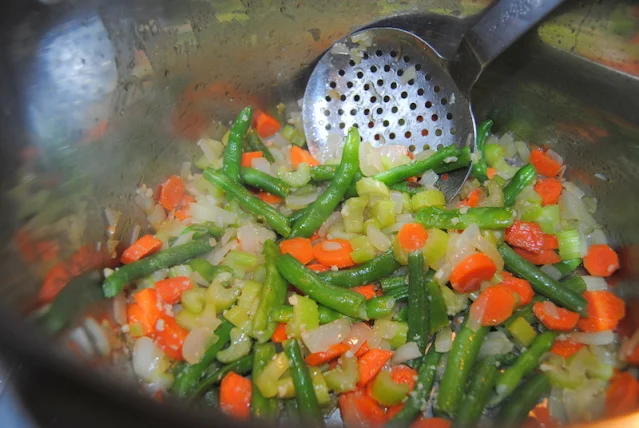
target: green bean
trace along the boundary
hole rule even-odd
[[[392,250],[390,249],[373,259],[350,269],[323,272],[319,274],[320,278],[337,286],[349,288],[372,283],[388,276],[397,270],[400,265],[395,259]]]
[[[334,179],[335,174],[337,167],[334,165],[319,165],[311,168],[311,179],[314,181],[329,181]]]
[[[291,230],[287,218],[276,209],[267,203],[262,201],[253,195],[245,188],[237,182],[232,180],[228,177],[218,171],[208,168],[202,173],[206,179],[226,192],[228,198],[235,198],[242,208],[256,216],[264,218],[267,222],[276,232],[287,238]]]
[[[471,428],[476,426],[486,405],[499,374],[498,364],[495,358],[487,357],[479,361],[473,370],[473,375],[462,405],[454,419],[453,428]]]
[[[221,265],[215,266],[213,265],[205,259],[199,258],[194,258],[189,261],[189,265],[193,271],[198,273],[202,278],[210,284],[215,278],[219,274],[224,272],[228,273],[232,275],[233,271],[230,267]]]
[[[461,168],[466,167],[471,164],[471,158],[470,147],[466,146],[461,149],[457,155],[457,160],[449,163],[445,163],[435,167],[433,171],[439,174],[456,170]]]
[[[273,334],[277,326],[276,322],[270,318],[272,310],[284,304],[288,288],[288,284],[280,274],[276,265],[276,261],[280,254],[279,249],[273,241],[269,240],[264,243],[264,248],[263,253],[266,260],[266,274],[259,301],[252,323],[252,329],[253,335],[257,338],[260,343],[267,341]]]
[[[246,185],[257,188],[282,198],[286,198],[288,196],[290,188],[287,183],[280,179],[269,175],[256,169],[252,168],[243,167],[240,172],[242,180]]]
[[[306,212],[306,208],[304,208],[299,210],[298,210],[293,213],[288,217],[289,221],[289,224],[293,224],[297,222],[305,213]]]
[[[504,205],[509,206],[513,205],[518,194],[526,187],[533,183],[533,182],[537,177],[537,172],[531,164],[527,164],[518,170],[507,185],[503,188],[504,200]]]
[[[164,250],[123,266],[122,266],[106,278],[102,285],[104,296],[108,298],[112,298],[117,294],[130,282],[148,275],[160,269],[171,267],[182,263],[190,259],[204,254],[212,249],[209,237],[204,239],[194,240],[184,244]]]
[[[582,276],[576,275],[571,277],[567,278],[560,282],[561,286],[581,296],[587,289],[586,284]]]
[[[317,302],[340,313],[356,318],[367,319],[365,301],[365,297],[351,290],[342,288],[326,283],[315,273],[303,265],[288,253],[279,257],[276,263],[279,271],[286,280],[307,295]]]
[[[306,208],[304,214],[293,224],[290,237],[310,237],[326,220],[335,210],[344,197],[348,189],[351,185],[356,174],[359,170],[359,151],[360,137],[357,128],[350,129],[344,145],[341,163],[335,177],[325,191],[311,204]]]
[[[259,136],[255,130],[249,129],[246,135],[246,140],[248,145],[252,151],[261,151],[265,159],[274,164],[275,160],[272,154],[268,147],[264,144]]]
[[[221,382],[226,375],[231,372],[241,375],[247,374],[251,372],[253,365],[253,356],[250,354],[221,367],[203,378],[197,385],[190,395],[190,399],[194,399],[202,395],[213,386]]]
[[[245,107],[239,113],[231,127],[226,147],[223,156],[223,165],[222,169],[223,173],[231,179],[239,182],[240,178],[240,173],[242,153],[242,148],[243,140],[250,126],[253,112],[252,107]]]
[[[487,165],[485,155],[485,145],[486,139],[493,125],[493,120],[486,120],[480,124],[477,128],[476,148],[475,153],[479,154],[479,158],[474,161],[471,168],[470,177],[478,179],[482,183],[488,179],[487,172]]]
[[[452,347],[448,357],[444,373],[440,382],[440,386],[437,398],[436,408],[441,412],[446,414],[451,417],[455,417],[462,396],[483,342],[490,329],[489,327],[479,326],[475,332],[469,325],[468,315],[461,328],[454,339]]]
[[[435,379],[438,364],[440,363],[441,354],[436,352],[432,345],[426,355],[422,358],[418,374],[418,378],[416,383],[419,387],[415,389],[415,392],[410,394],[403,407],[388,423],[389,426],[400,427],[408,426],[422,413],[422,409],[428,401]]]
[[[254,416],[264,418],[276,418],[278,411],[278,403],[276,399],[272,398],[265,398],[261,393],[255,382],[255,380],[264,369],[265,366],[269,363],[276,353],[275,345],[272,343],[265,343],[263,344],[256,344],[254,348],[252,375],[252,388],[251,411]]]
[[[378,297],[374,297],[366,301],[366,311],[369,319],[379,319],[391,315],[394,311],[396,303],[396,299],[391,296],[380,296]]]
[[[413,251],[408,254],[409,283],[407,288],[408,296],[408,327],[407,338],[416,343],[420,351],[424,351],[429,340],[429,303],[425,286],[424,275],[424,260],[422,251]]]
[[[409,290],[408,286],[404,286],[406,287],[395,289],[387,293],[385,295],[393,298],[397,301],[400,301],[407,300],[409,296]]]
[[[382,289],[385,294],[389,292],[393,291],[397,289],[406,288],[407,286],[407,278],[404,276],[392,276],[394,277],[389,277],[381,280],[380,283]]]
[[[510,395],[517,387],[520,383],[522,379],[532,372],[537,366],[541,357],[547,352],[549,352],[558,333],[549,331],[537,336],[529,348],[521,354],[513,365],[505,370],[496,383],[496,396],[491,400],[491,404],[497,404]]]
[[[406,322],[407,322],[407,319],[408,309],[406,305],[402,305],[404,306],[397,312],[393,318],[393,321]]]
[[[271,319],[279,323],[289,323],[293,318],[293,307],[289,305],[283,305],[271,311]],[[321,325],[326,324],[341,318],[344,318],[345,316],[334,310],[326,307],[322,305],[318,305],[319,321]]]
[[[550,393],[551,385],[547,377],[543,374],[536,374],[519,387],[512,397],[502,408],[497,419],[499,427],[518,427],[526,418],[531,409],[534,408],[544,395]]]
[[[215,335],[218,337],[217,341],[210,346],[207,350],[199,363],[192,365],[185,365],[177,372],[175,380],[172,387],[172,392],[180,397],[184,397],[190,394],[208,367],[216,358],[220,350],[230,342],[230,331],[234,326],[227,321],[223,321],[215,331]]]
[[[506,243],[502,243],[497,247],[504,260],[506,268],[520,277],[529,281],[536,292],[544,296],[563,307],[574,312],[578,312],[585,316],[586,300],[581,296],[563,287],[556,281],[551,278],[542,271],[520,256],[511,248]]]
[[[444,229],[449,229],[460,230],[465,229],[471,225],[475,224],[482,229],[504,229],[512,225],[514,221],[514,213],[510,208],[492,207],[470,208],[462,210],[458,209],[454,210],[436,207],[428,207],[419,211],[416,215],[416,220],[426,227],[434,227]]]
[[[414,182],[405,181],[388,186],[390,190],[400,191],[401,192],[406,193],[411,196],[413,196],[425,190],[425,187],[419,184]]]
[[[212,222],[207,221],[200,223],[194,224],[185,228],[182,232],[181,235],[186,233],[193,232],[192,239],[199,239],[210,236],[217,238],[220,238],[223,234],[225,229],[219,228],[216,224]]]
[[[560,280],[564,278],[573,272],[580,266],[582,262],[582,258],[575,258],[577,259],[564,260],[553,265],[561,274]]]
[[[435,280],[426,281],[426,289],[428,294],[427,298],[429,311],[429,331],[431,335],[437,332],[450,324],[448,317],[447,309],[439,283]]]
[[[298,407],[302,416],[309,417],[317,421],[317,424],[323,426],[323,422],[318,401],[314,389],[308,368],[303,358],[299,344],[294,338],[290,340],[286,340],[283,344],[284,351],[289,360],[291,376],[294,384]]]

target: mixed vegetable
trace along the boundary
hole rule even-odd
[[[275,116],[243,108],[222,141],[205,138],[198,143],[204,154],[191,165],[161,183],[158,194],[143,186],[136,199],[156,231],[138,238],[120,255],[121,267],[104,269],[103,295],[127,307],[121,330],[131,346],[134,370],[150,388],[216,406],[234,418],[306,420],[318,426],[337,407],[346,426],[474,427],[488,416],[499,426],[547,426],[621,414],[636,408],[639,384],[629,373],[618,371],[634,358],[637,336],[627,352],[619,356],[616,330],[624,315],[625,303],[608,289],[605,279],[619,269],[619,259],[592,215],[597,203],[563,177],[563,160],[550,150],[490,134],[491,120],[478,126],[478,153],[452,146],[415,155],[402,146],[373,147],[360,139],[357,128],[348,129],[340,158],[319,163],[305,148],[304,134],[296,116],[283,129]],[[471,175],[456,198],[449,202],[435,186],[451,170],[470,166]]]

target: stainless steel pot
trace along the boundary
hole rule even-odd
[[[131,203],[138,183],[157,183],[169,171],[178,171],[183,160],[197,149],[191,141],[204,129],[213,134],[247,102],[266,107],[281,102],[291,105],[300,98],[312,63],[332,42],[357,29],[373,23],[408,28],[431,42],[445,55],[451,55],[464,31],[491,1],[469,0],[284,1],[201,0],[63,1],[45,0],[38,2],[10,1],[2,7],[0,82],[2,100],[0,152],[3,208],[0,219],[2,241],[2,310],[0,314],[0,340],[5,353],[35,369],[41,384],[21,391],[27,403],[35,397],[84,416],[94,425],[110,426],[114,415],[125,415],[119,425],[206,424],[234,424],[218,413],[195,410],[184,412],[180,403],[159,404],[138,392],[138,387],[125,370],[116,370],[107,357],[87,362],[64,347],[67,336],[45,337],[27,321],[45,274],[51,267],[44,248],[34,256],[25,253],[21,232],[39,228],[60,244],[60,255],[68,255],[82,245],[105,241],[105,207],[118,208],[128,220],[116,233],[126,241],[133,223],[143,223],[144,216]],[[507,51],[482,77],[473,94],[479,119],[493,117],[499,132],[509,129],[525,140],[550,144],[570,165],[566,175],[598,199],[597,217],[622,256],[622,269],[610,281],[629,302],[636,294],[639,275],[639,226],[635,217],[639,209],[639,11],[631,1],[571,1],[548,21]],[[110,305],[106,302],[86,309],[93,315],[108,312]],[[639,423],[639,415],[616,422],[625,426]],[[54,420],[45,418],[41,423],[54,426]]]

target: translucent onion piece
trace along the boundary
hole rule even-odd
[[[562,275],[561,273],[555,266],[551,265],[544,265],[539,269],[555,280],[559,280],[560,279]]]
[[[84,322],[85,327],[90,339],[92,342],[99,355],[104,356],[108,356],[111,352],[111,347],[106,331],[102,327],[95,319],[91,317],[87,317]]]
[[[338,211],[332,213],[322,225],[318,231],[318,235],[321,237],[325,237],[327,234],[329,230],[333,225],[341,220],[341,213]]]
[[[305,344],[312,353],[326,351],[332,346],[345,340],[351,331],[351,323],[346,319],[342,318],[307,332],[302,333],[302,338]]]
[[[435,186],[435,184],[439,179],[439,177],[437,173],[436,174],[433,170],[429,170],[424,173],[418,183],[425,187],[431,188]]]
[[[446,327],[438,332],[436,336],[435,343],[434,341],[435,350],[440,353],[444,353],[448,352],[452,348],[453,336],[452,330],[448,327]]]
[[[184,341],[182,349],[182,355],[188,364],[195,364],[199,363],[203,355],[213,342],[216,336],[211,328],[205,327],[197,327],[190,331]]]
[[[514,345],[508,338],[504,332],[498,331],[494,331],[489,333],[488,334],[485,340],[480,349],[480,356],[503,355],[512,352]]]
[[[603,332],[588,333],[582,332],[578,332],[572,333],[568,335],[572,341],[589,345],[606,345],[614,343],[616,336],[613,331],[601,331]]]
[[[582,278],[586,284],[587,290],[591,291],[606,290],[608,289],[608,287],[605,279],[601,277],[587,276],[582,276]]]
[[[413,359],[423,356],[415,342],[407,342],[407,343],[398,348],[393,356],[391,360],[391,365],[397,365]]]
[[[158,368],[164,355],[162,351],[158,349],[151,338],[145,336],[137,339],[133,348],[133,355],[132,359],[134,372],[143,379],[152,380],[153,375]]]
[[[127,314],[127,306],[126,299],[123,292],[120,292],[114,297],[113,302],[113,312],[114,320],[120,325],[125,325],[128,323]]]

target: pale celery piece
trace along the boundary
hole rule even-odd
[[[344,355],[339,360],[339,365],[335,368],[326,372],[324,376],[328,387],[332,390],[339,394],[342,393],[355,390],[357,387],[357,383],[359,380],[359,364],[357,358],[353,356],[348,356]]]
[[[392,379],[390,371],[386,370],[381,370],[373,381],[371,394],[376,401],[385,406],[393,406],[399,404],[408,395],[410,388],[408,384],[402,383],[397,383]]]
[[[356,197],[348,199],[344,203],[341,212],[343,222],[345,231],[351,233],[362,233],[364,222],[364,212],[368,204],[368,199],[361,197]]]
[[[392,246],[394,257],[398,263],[405,266],[408,265],[408,253],[402,248],[396,235],[394,235],[392,239]]]
[[[436,269],[437,264],[445,257],[448,246],[449,238],[449,234],[440,229],[436,228],[427,229],[428,237],[422,251],[424,256],[424,261],[426,266]]]
[[[387,319],[378,319],[375,323],[373,330],[378,337],[388,340],[392,348],[396,349],[406,343],[407,340],[408,324],[404,322],[394,321]]]
[[[286,325],[286,332],[289,337],[300,338],[302,332],[312,330],[319,327],[319,311],[317,303],[313,300],[307,297],[298,295],[294,295],[288,300],[293,306],[293,319]]]
[[[220,351],[217,355],[218,361],[227,364],[232,362],[249,354],[252,346],[252,341],[246,332],[239,328],[233,328],[230,333],[231,339],[229,347]]]
[[[395,206],[394,202],[390,200],[379,200],[372,205],[371,212],[372,217],[376,219],[379,223],[381,228],[384,228],[392,225],[396,222]]]
[[[373,218],[370,218],[365,221],[363,225],[363,229],[364,233],[368,234],[368,228],[370,227],[374,227],[378,229],[378,230],[381,229],[379,221]]]
[[[271,398],[277,396],[278,381],[289,368],[290,364],[288,359],[283,352],[277,354],[266,366],[260,374],[255,378],[255,383],[262,394],[267,398]]]
[[[353,249],[351,253],[351,257],[356,264],[360,264],[373,259],[377,254],[372,244],[367,236],[359,235],[349,240]]]
[[[169,271],[168,276],[171,278],[179,277],[183,276],[186,277],[190,277],[190,276],[193,272],[192,268],[188,265],[178,265],[170,268]]]
[[[497,144],[486,144],[484,148],[484,153],[486,161],[489,166],[494,167],[499,161],[503,161],[505,156],[505,152],[503,147]]]
[[[446,205],[445,195],[440,190],[426,190],[414,195],[411,199],[411,207],[412,211],[418,211],[422,209],[422,208],[434,206],[438,207],[442,207]]]
[[[369,177],[365,177],[356,182],[356,188],[357,192],[360,197],[369,197],[376,196],[382,198],[390,198],[390,191],[386,185],[382,182],[373,178]]]
[[[507,329],[510,334],[519,345],[527,347],[531,345],[537,335],[536,330],[522,317],[518,317]]]
[[[277,398],[284,399],[290,398],[294,398],[296,395],[295,389],[292,377],[288,374],[287,374],[277,381]]]
[[[298,188],[307,185],[311,180],[311,171],[310,167],[307,163],[303,162],[298,167],[297,171],[287,171],[281,167],[278,171],[278,175],[281,179],[292,187]]]
[[[233,271],[236,277],[241,278],[248,272],[256,269],[258,265],[258,257],[254,254],[249,253],[237,250],[231,250],[224,258],[221,265],[230,267]]]
[[[300,147],[304,146],[306,142],[305,137],[302,132],[301,132],[294,127],[290,125],[285,125],[281,132],[282,137],[283,137],[290,142]]]
[[[251,319],[247,310],[236,305],[224,312],[224,318],[236,327],[248,331],[250,328]]]
[[[246,280],[242,288],[241,294],[238,300],[238,306],[246,310],[249,314],[253,314],[259,304],[260,295],[262,288],[262,284],[256,282],[251,280]]]
[[[183,308],[192,313],[197,315],[201,313],[204,309],[206,303],[205,290],[201,288],[195,288],[184,291],[181,296],[181,303]]]
[[[225,287],[221,281],[214,281],[210,287],[207,290],[205,294],[207,301],[213,302],[216,306],[217,312],[219,313],[226,309],[230,308],[235,302],[240,294],[240,290],[236,287]]]
[[[456,293],[447,286],[443,285],[441,287],[442,293],[447,310],[448,316],[453,316],[463,311],[467,308],[468,304],[468,294]]]
[[[557,237],[559,246],[559,254],[562,260],[568,260],[578,258],[582,256],[581,251],[581,245],[579,232],[575,228],[570,230],[564,230],[557,233]]]
[[[313,386],[318,402],[320,406],[326,405],[330,403],[329,389],[327,385],[326,381],[322,373],[318,367],[310,367],[309,369]]]
[[[558,205],[551,205],[543,207],[539,206],[529,211],[522,212],[522,219],[525,221],[532,221],[539,224],[543,232],[551,234],[555,233],[555,228],[558,228],[560,224],[560,211]]]

